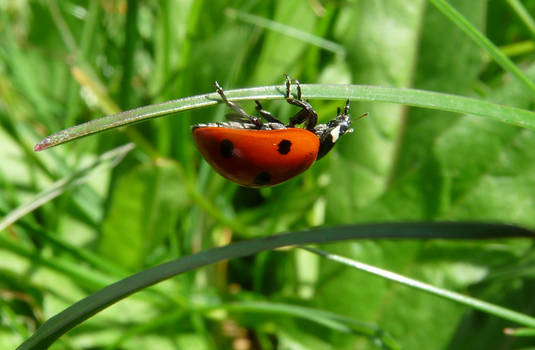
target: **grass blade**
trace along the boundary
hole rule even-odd
[[[383,329],[375,325],[357,320],[330,312],[310,307],[277,302],[263,301],[237,301],[222,304],[194,307],[189,310],[182,309],[151,320],[141,325],[129,328],[128,331],[122,333],[120,337],[109,346],[108,349],[116,349],[127,340],[138,335],[160,329],[169,325],[176,325],[179,319],[184,318],[186,311],[190,311],[201,312],[205,314],[209,314],[220,311],[232,313],[257,314],[279,316],[289,316],[298,319],[302,319],[341,333],[358,334],[365,336],[375,343],[381,344],[383,349],[399,350],[401,346]]]
[[[531,15],[524,6],[521,1],[517,0],[506,0],[506,1],[516,14],[521,20],[529,31],[533,38],[535,38],[535,21]]]
[[[535,337],[535,328],[508,328],[504,329],[504,334],[517,337]]]
[[[363,322],[344,316],[339,315],[331,312],[303,306],[273,302],[259,301],[243,301],[239,302],[232,302],[227,304],[223,304],[214,308],[216,310],[220,309],[230,311],[267,314],[280,315],[286,315],[307,320],[323,326],[340,332],[360,334],[379,342],[383,348],[392,349],[401,349],[401,346],[387,333],[382,329],[375,325]]]
[[[531,92],[531,94],[535,96],[535,83],[528,78],[506,55],[460,13],[445,0],[430,0],[433,4],[459,28],[467,34],[471,39],[488,53],[503,69],[511,74],[521,81]]]
[[[362,101],[395,103],[424,108],[434,109],[486,117],[503,122],[535,130],[535,113],[530,111],[508,106],[495,104],[486,101],[465,97],[435,92],[411,89],[358,85],[320,84],[303,84],[304,97],[314,99],[325,99]],[[35,146],[34,150],[39,151],[95,133],[114,128],[177,112],[213,105],[221,101],[217,93],[212,93],[183,98],[138,108],[107,116],[63,130],[45,138]],[[284,99],[284,86],[266,86],[253,88],[225,91],[230,100],[237,101],[261,99]]]
[[[57,181],[44,191],[36,195],[34,199],[28,203],[24,204],[13,210],[0,220],[0,232],[12,224],[22,217],[51,200],[57,197],[69,189],[85,181],[88,175],[98,166],[105,162],[110,162],[115,163],[122,158],[136,146],[132,142],[114,149],[103,154],[85,168],[77,171],[69,177],[61,179]]]
[[[230,8],[226,8],[225,13],[229,17],[238,19],[244,22],[259,26],[294,38],[344,57],[346,55],[346,51],[345,47],[332,41],[323,38],[300,30],[296,28],[261,17],[238,10]]]
[[[0,248],[4,249],[26,258],[30,261],[45,267],[76,280],[78,285],[94,290],[101,288],[112,281],[114,281],[112,277],[103,273],[89,269],[77,263],[64,259],[52,258],[44,256],[41,252],[31,248],[29,245],[18,242],[4,235],[0,235]]]
[[[523,41],[507,45],[501,47],[502,52],[507,55],[507,56],[512,57],[523,55],[534,51],[535,49],[535,42],[531,40],[526,40],[528,41]]]
[[[530,327],[535,327],[535,318],[497,305],[451,291],[436,287],[426,283],[416,280],[385,270],[344,257],[314,248],[306,247],[300,247],[303,249],[331,260],[353,267],[357,269],[419,290],[462,304],[498,317]]]
[[[480,223],[431,222],[429,223],[384,223],[355,225],[327,228],[319,228],[238,242],[224,246],[210,249],[174,260],[137,273],[108,286],[81,300],[48,320],[28,339],[18,347],[19,350],[45,348],[66,332],[98,312],[126,297],[136,292],[176,275],[221,261],[252,255],[264,251],[286,246],[316,243],[324,243],[355,239],[439,239],[480,239],[526,237],[535,239],[535,233],[520,227],[502,224]]]
[[[117,276],[123,276],[128,274],[127,270],[83,247],[78,247],[47,232],[36,224],[18,220],[17,225],[25,229],[28,235],[32,237],[38,237],[49,244],[56,249],[58,249],[72,256],[77,260],[86,262],[89,265],[109,274]],[[28,256],[30,255],[24,252],[23,256]],[[0,241],[2,240],[2,236],[0,236]],[[3,214],[3,213],[0,209],[0,213]]]
[[[124,109],[132,107],[130,101],[132,98],[132,79],[134,75],[134,66],[135,48],[138,34],[137,29],[138,6],[139,2],[137,1],[128,0],[127,5],[127,13],[125,27],[126,36],[122,52],[123,56],[122,64],[123,74],[121,78],[121,87],[119,99],[119,105]]]

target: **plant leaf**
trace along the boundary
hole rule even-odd
[[[142,289],[184,272],[224,260],[242,257],[284,246],[333,242],[354,239],[391,239],[398,238],[409,239],[413,238],[454,239],[479,239],[525,237],[531,238],[535,237],[535,232],[515,226],[500,224],[478,223],[391,223],[355,225],[327,228],[319,228],[238,242],[221,247],[210,249],[165,263],[135,274],[108,286],[81,300],[45,322],[31,337],[18,347],[19,350],[42,349],[47,347],[63,334],[88,318],[118,301]]]
[[[304,97],[312,99],[326,99],[343,100],[348,99],[358,101],[385,102],[405,104],[410,106],[434,109],[486,117],[503,122],[535,130],[535,113],[530,111],[503,105],[494,104],[481,100],[435,92],[411,89],[356,85],[303,84]],[[219,100],[217,93],[213,93],[184,98],[146,106],[104,117],[63,130],[45,138],[35,146],[34,150],[39,151],[95,133],[114,128],[177,112],[216,104]],[[230,100],[235,101],[262,99],[283,99],[284,86],[267,86],[255,88],[225,91]]]

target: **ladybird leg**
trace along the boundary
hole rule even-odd
[[[347,99],[346,102],[344,109],[344,115],[349,115],[350,101],[351,100]]]
[[[217,92],[220,96],[222,100],[228,107],[235,112],[230,114],[231,116],[230,120],[238,120],[251,123],[255,125],[259,128],[263,127],[263,123],[261,119],[255,116],[251,116],[246,113],[239,105],[228,100],[223,90],[220,86],[216,80],[214,83]]]
[[[296,78],[294,81],[297,87],[297,96],[299,101],[302,101],[302,90],[299,82]]]
[[[267,122],[283,124],[280,120],[276,118],[268,111],[263,109],[262,105],[261,104],[258,100],[255,100],[256,106],[256,110]]]
[[[302,108],[302,110],[296,113],[290,120],[289,126],[293,127],[297,124],[305,123],[305,128],[309,130],[313,130],[317,123],[317,114],[313,108],[308,102],[291,99],[286,101],[289,103],[298,106]]]
[[[225,117],[228,121],[233,121],[243,123],[252,123],[261,128],[263,124],[259,117],[251,116],[248,118],[244,118],[243,115],[242,115],[238,113],[232,112],[226,114]],[[258,121],[260,121],[260,125],[258,125]]]
[[[306,101],[302,99],[302,94],[301,87],[298,81],[294,80],[297,86],[297,91],[298,99],[292,98],[290,92],[291,82],[289,76],[285,74],[286,78],[286,95],[285,97],[287,102],[291,104],[302,108],[302,110],[298,112],[292,117],[290,119],[289,127],[293,127],[298,124],[305,123],[305,128],[309,130],[313,130],[317,123],[317,113],[310,104]]]

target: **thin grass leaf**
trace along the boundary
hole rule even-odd
[[[504,334],[517,337],[535,337],[535,328],[505,328],[504,330]]]
[[[100,10],[101,4],[98,2],[89,2],[87,15],[84,21],[82,34],[80,42],[80,49],[71,53],[75,58],[75,64],[82,64],[89,59],[95,36],[97,30],[100,17]],[[66,106],[67,109],[65,121],[66,125],[70,125],[74,124],[79,112],[80,103],[81,99],[80,94],[80,88],[74,76],[69,79],[68,86],[68,94]]]
[[[244,22],[259,26],[267,29],[276,32],[286,35],[328,51],[332,52],[343,57],[347,54],[345,47],[332,41],[323,38],[300,30],[296,28],[261,17],[231,8],[227,8],[224,13],[231,18],[240,20]]]
[[[3,290],[0,292],[0,296],[2,297],[0,304],[0,314],[2,314],[3,322],[8,325],[8,329],[15,331],[22,335],[29,336],[28,330],[23,322],[13,310],[9,306],[7,302],[3,302],[9,300],[9,291]]]
[[[26,258],[34,264],[39,266],[48,268],[70,278],[71,280],[75,281],[78,286],[92,290],[103,288],[113,282],[117,276],[111,276],[107,273],[93,270],[88,268],[84,265],[80,265],[80,259],[74,262],[70,259],[46,256],[39,251],[28,245],[18,241],[0,235],[0,248],[4,249]],[[173,303],[177,303],[174,299],[157,288],[144,290],[141,294],[134,295],[138,300],[143,300],[152,303],[163,300],[167,300]]]
[[[403,104],[411,106],[480,116],[535,130],[535,113],[530,111],[466,97],[421,90],[358,85],[318,84],[303,84],[304,97],[312,99],[325,99],[344,100],[348,98],[355,101],[384,102]],[[35,146],[34,150],[39,151],[95,133],[165,115],[182,111],[213,105],[220,101],[220,97],[215,93],[211,93],[183,98],[138,108],[107,116],[66,129],[45,138]],[[225,91],[230,101],[239,101],[261,99],[284,99],[284,86],[266,86],[253,88]]]
[[[61,179],[57,181],[44,191],[36,195],[33,200],[20,206],[9,213],[5,217],[0,220],[0,231],[4,230],[4,229],[32,211],[60,195],[69,189],[82,183],[83,183],[96,167],[104,163],[116,164],[129,152],[136,147],[132,142],[114,149],[103,154],[96,159],[89,165],[66,178]]]
[[[400,345],[384,330],[375,325],[363,322],[327,311],[317,309],[310,307],[282,303],[265,301],[238,301],[216,305],[193,307],[187,310],[182,309],[158,318],[153,319],[136,327],[132,327],[106,348],[111,350],[117,348],[123,343],[134,336],[160,329],[168,325],[174,325],[189,312],[210,314],[218,311],[235,312],[250,314],[272,315],[277,316],[288,316],[309,321],[335,331],[350,334],[359,334],[372,339],[375,343],[379,342],[385,349],[401,349]]]
[[[517,78],[530,90],[531,94],[535,96],[535,83],[528,78],[506,55],[460,13],[445,0],[428,0],[433,4],[458,27],[463,31],[478,45],[482,48],[505,70]]]
[[[507,0],[506,1],[520,19],[526,27],[535,40],[535,21],[532,16],[527,10],[520,0]]]
[[[302,249],[329,259],[368,273],[373,274],[392,281],[441,297],[448,300],[456,302],[504,319],[530,327],[535,327],[535,318],[500,306],[444,289],[436,287],[426,283],[422,282],[385,270],[344,257],[314,248],[306,247],[301,247]]]
[[[507,56],[512,57],[523,55],[534,51],[535,49],[535,42],[531,40],[526,41],[518,42],[508,45],[502,46],[501,49]]]
[[[224,246],[210,249],[174,260],[137,273],[108,286],[81,300],[48,320],[28,339],[17,348],[20,350],[43,349],[49,346],[64,333],[105,308],[134,293],[176,275],[218,262],[252,255],[260,252],[286,246],[335,242],[354,239],[480,239],[524,237],[529,238],[535,238],[535,232],[516,226],[500,224],[457,222],[432,222],[428,223],[385,223],[354,225],[326,228],[319,228],[238,242]]]
[[[76,263],[66,259],[62,259],[47,257],[27,245],[9,238],[5,237],[5,235],[0,235],[0,248],[4,249],[26,258],[33,263],[51,269],[71,278],[73,280],[79,285],[94,290],[104,287],[113,281],[113,278],[103,273],[97,272],[82,266],[77,261]]]
[[[281,303],[258,301],[233,302],[215,307],[215,310],[222,309],[222,310],[244,312],[268,314],[281,315],[286,315],[307,320],[337,331],[347,333],[357,333],[378,340],[389,349],[401,349],[400,345],[383,330],[375,325],[359,321],[327,311],[317,309],[308,307]]]
[[[79,261],[83,261],[99,269],[104,272],[118,276],[123,276],[128,274],[127,270],[120,266],[119,266],[112,262],[86,248],[72,245],[72,244],[57,237],[44,230],[36,224],[20,220],[16,224],[25,229],[28,234],[48,243],[53,247],[69,254]]]
[[[109,95],[106,86],[98,78],[90,66],[86,63],[80,61],[80,65],[71,67],[71,72],[74,78],[81,87],[86,89],[91,92],[96,99],[98,106],[106,113],[120,113],[121,109],[120,108]]]
[[[56,26],[65,46],[68,50],[73,52],[78,50],[78,46],[75,39],[72,34],[72,32],[68,26],[62,14],[57,2],[52,0],[48,0],[46,3],[48,7],[52,19]]]
[[[128,0],[127,5],[127,12],[125,26],[125,39],[122,52],[123,56],[122,65],[123,70],[121,80],[121,87],[119,99],[119,105],[124,109],[129,108],[132,97],[132,79],[134,75],[134,66],[135,48],[138,35],[137,28],[138,6],[139,2],[137,1]]]

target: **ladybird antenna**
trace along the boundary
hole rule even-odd
[[[340,116],[341,115],[341,111],[340,107],[337,107],[337,116]]]
[[[363,118],[369,115],[369,114],[370,113],[366,112],[364,113],[354,120],[358,120]]]
[[[350,100],[348,99],[347,98],[346,103],[344,109],[344,115],[348,115],[350,106]]]

